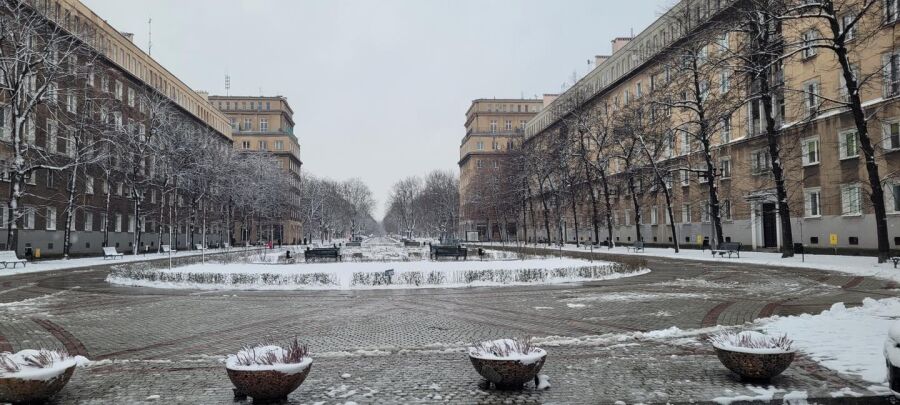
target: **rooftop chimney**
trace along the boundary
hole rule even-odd
[[[543,97],[543,103],[542,108],[545,108],[558,98],[559,94],[544,94]]]
[[[596,55],[595,58],[595,67],[599,66],[604,62],[610,58],[610,56],[608,55]]]
[[[611,42],[612,48],[612,53],[614,54],[621,49],[634,38],[628,37],[616,37],[618,38],[614,38]]]
[[[134,35],[133,33],[125,32],[120,32],[122,36],[123,36],[127,39],[133,43],[134,41]]]
[[[195,92],[205,100],[208,101],[209,94],[207,91],[201,90],[196,90]]]

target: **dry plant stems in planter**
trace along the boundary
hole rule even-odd
[[[235,386],[234,394],[236,398],[252,397],[255,401],[285,400],[288,395],[299,387],[309,374],[313,359],[309,356],[307,345],[301,344],[295,336],[286,347],[265,343],[245,346],[237,353],[226,357],[226,370],[230,379]]]
[[[521,389],[524,383],[533,380],[538,384],[536,378],[545,361],[547,353],[542,349],[533,346],[528,338],[523,339],[503,339],[478,343],[468,348],[468,354],[473,366],[479,374],[499,389]]]
[[[792,348],[793,341],[785,335],[771,336],[753,331],[744,331],[739,333],[727,332],[710,337],[709,341],[715,349],[718,357],[724,366],[746,381],[767,381],[783,372],[793,361],[796,350]]]
[[[66,351],[42,350],[23,350],[16,353],[4,352],[0,354],[0,402],[25,403],[40,402],[48,399],[61,390],[67,383],[71,377],[77,364],[85,364],[88,360],[81,356],[70,356]]]

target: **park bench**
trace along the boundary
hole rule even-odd
[[[345,247],[361,247],[361,242],[357,241],[350,241],[345,243]]]
[[[161,245],[161,252],[164,253],[172,253],[176,252],[176,250],[171,248],[171,246],[166,244],[162,244],[164,245]]]
[[[227,250],[231,248],[230,243],[226,242],[222,244],[223,249]]]
[[[740,250],[743,244],[739,242],[725,242],[721,244],[715,249],[712,249],[711,251],[714,257],[718,253],[722,258],[727,254],[729,259],[734,253],[740,259]]]
[[[419,247],[421,246],[421,242],[410,240],[405,240],[404,242],[403,240],[404,246],[405,247]]]
[[[108,258],[120,258],[120,259],[124,257],[124,253],[118,253],[115,247],[103,247],[104,260]]]
[[[465,261],[467,258],[468,250],[461,246],[452,246],[432,245],[430,249],[431,257],[432,260],[436,260],[442,257],[454,257],[457,261],[461,256]]]
[[[342,261],[342,257],[339,248],[334,247],[332,248],[307,248],[304,252],[305,261],[309,261],[312,259],[317,259],[324,258],[333,259],[336,261]]]
[[[898,264],[900,264],[900,257],[892,257],[890,258],[894,265],[894,268],[897,268]]]
[[[197,243],[199,244],[195,244],[195,250],[205,250],[207,249],[202,246],[204,245]]]
[[[644,252],[644,242],[642,241],[637,241],[631,246],[626,246],[626,251],[634,251],[635,253],[640,252]]]
[[[20,263],[25,267],[28,262],[24,259],[19,259],[14,251],[0,251],[0,261],[4,266],[5,269],[9,264],[13,264],[13,267]]]

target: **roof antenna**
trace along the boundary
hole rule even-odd
[[[148,56],[152,56],[152,18],[148,18]]]
[[[226,96],[230,96],[230,92],[231,80],[230,76],[226,71],[225,78],[225,86]]]

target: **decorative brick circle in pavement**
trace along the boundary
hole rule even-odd
[[[64,348],[99,361],[95,365],[79,370],[57,399],[58,403],[168,403],[203,404],[233,403],[231,387],[219,359],[246,343],[267,338],[283,340],[296,334],[309,343],[315,360],[309,379],[290,398],[291,403],[439,403],[634,403],[699,402],[754,393],[725,370],[708,347],[694,338],[661,341],[635,337],[635,332],[677,327],[686,330],[715,325],[738,325],[762,316],[820,311],[841,300],[851,307],[869,296],[879,298],[900,295],[900,291],[884,282],[810,270],[647,258],[651,273],[642,276],[590,283],[533,287],[307,292],[182,291],[112,286],[104,281],[108,267],[5,276],[0,287],[0,350],[46,347]],[[522,335],[535,336],[550,352],[544,369],[553,387],[545,391],[500,392],[485,387],[465,356],[464,347],[472,341]],[[808,396],[838,403],[887,403],[891,401],[854,376],[835,373],[802,356],[785,374],[771,383],[780,390],[775,399],[792,391],[807,391]],[[846,387],[865,397],[833,399],[830,394]]]

